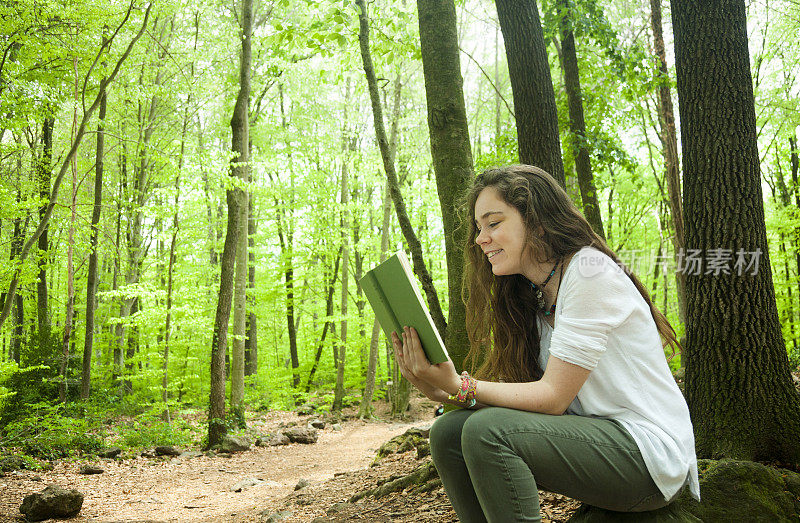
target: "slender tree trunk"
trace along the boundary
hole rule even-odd
[[[426,95],[431,151],[443,222],[448,278],[448,324],[445,340],[449,353],[457,368],[461,367],[469,345],[466,329],[466,318],[464,302],[461,297],[461,285],[463,273],[463,246],[465,241],[466,227],[460,227],[458,212],[461,198],[473,177],[473,163],[462,86],[459,57],[455,6],[453,0],[418,0],[420,39]]]
[[[225,417],[225,356],[227,352],[227,335],[233,291],[234,270],[238,240],[240,209],[244,202],[242,189],[234,188],[227,191],[228,216],[226,236],[221,263],[220,286],[219,298],[216,310],[211,352],[209,425],[208,440],[209,447],[220,444],[226,432]],[[231,175],[245,181],[248,158],[250,73],[252,61],[251,46],[253,7],[253,0],[243,0],[241,21],[242,25],[242,47],[239,76],[239,91],[231,120],[233,160],[231,166]]]
[[[24,329],[24,303],[21,295],[12,296],[4,295],[3,300],[14,300],[14,305],[13,324],[11,338],[9,345],[9,358],[19,364],[20,360]],[[13,233],[9,259],[11,263],[18,257],[22,247],[24,233],[27,229],[28,219],[25,220],[24,225],[21,217],[17,216],[13,222]],[[17,156],[16,168],[17,176],[17,186],[18,188],[16,197],[17,205],[21,200],[22,161],[21,144],[21,135],[18,144],[20,151]]]
[[[364,0],[355,0],[360,10],[359,18],[360,22],[359,39],[362,59],[372,103],[374,125],[377,139],[401,230],[411,251],[414,271],[421,283],[427,299],[428,307],[437,330],[442,334],[447,333],[447,325],[432,278],[424,262],[421,244],[413,229],[401,194],[394,163],[391,157],[385,130],[381,104],[376,77],[369,47],[369,29],[367,12]],[[461,94],[463,124],[466,132],[466,116],[463,107],[463,94]],[[464,145],[469,151],[469,134],[465,132],[463,137],[466,141]],[[447,237],[449,217],[445,217],[445,232]],[[460,76],[459,72],[458,88],[461,93]],[[456,64],[458,64],[457,45],[456,41]],[[420,10],[420,20],[422,17],[422,10]],[[442,197],[440,185],[440,201]],[[467,186],[462,183],[461,188]],[[448,259],[450,250],[448,246]],[[448,115],[442,114],[442,118]]]
[[[359,418],[364,418],[372,416],[372,404],[377,368],[380,328],[377,317],[373,322],[369,348],[369,358],[364,390],[359,409]],[[388,180],[384,192],[380,247],[380,263],[388,258],[388,249],[391,224],[391,197]],[[401,85],[399,73],[395,80],[392,125],[390,133],[390,151],[393,161],[396,156],[397,137],[400,115]]]
[[[547,52],[537,5],[534,0],[519,2],[515,0],[496,0],[497,11],[505,45],[510,79],[513,93],[520,162],[540,167],[552,175],[562,187],[566,187],[559,135],[557,111]]]
[[[67,381],[70,352],[70,346],[73,324],[75,299],[74,278],[74,266],[73,261],[75,238],[75,222],[77,218],[77,156],[72,157],[72,188],[70,202],[70,217],[67,242],[67,295],[61,366],[60,370],[59,397],[61,402],[66,402],[68,387]],[[76,104],[73,115],[73,122],[71,140],[75,140],[78,122],[78,110],[77,106],[78,94],[77,59],[74,63],[75,71],[75,78],[74,97]]]
[[[684,251],[684,227],[678,152],[677,136],[666,55],[662,27],[661,0],[650,0],[651,10],[651,28],[653,33],[654,51],[658,60],[659,76],[660,83],[658,89],[659,104],[658,109],[660,125],[660,135],[665,166],[665,176],[669,198],[670,213],[672,220],[673,230],[672,241],[676,258]],[[685,324],[685,275],[681,272],[676,272],[676,281],[679,321]]]
[[[103,92],[98,113],[99,120],[97,131],[94,194],[94,202],[91,223],[90,248],[87,282],[86,321],[82,367],[81,398],[85,400],[89,398],[91,379],[91,364],[95,318],[97,279],[97,250],[99,230],[99,224],[102,208],[102,199],[104,160],[104,123],[107,106],[107,93]]]
[[[286,289],[286,313],[287,331],[289,340],[293,379],[293,387],[297,388],[300,382],[299,369],[299,357],[297,345],[297,333],[295,319],[294,275],[293,264],[293,231],[289,216],[292,211],[294,196],[293,192],[294,186],[293,161],[291,151],[291,144],[288,136],[285,143],[288,151],[290,182],[290,196],[288,205],[283,205],[283,198],[275,200],[278,214],[278,230],[284,268],[284,273]],[[288,128],[285,110],[283,84],[279,84],[279,93],[282,127],[285,132]]]
[[[246,300],[248,253],[248,216],[247,191],[243,191],[243,198],[240,203],[238,224],[239,228],[237,235],[238,239],[235,274],[233,331],[234,337],[233,343],[231,373],[231,412],[242,429],[245,425],[244,410],[245,342],[247,313]],[[245,167],[245,178],[248,176]]]
[[[39,261],[38,259],[39,273],[37,281],[37,315],[40,344],[49,343],[51,334],[50,329],[50,315],[48,299],[47,276],[47,266],[49,246],[48,240],[49,224],[46,223],[38,240]],[[45,117],[42,129],[42,155],[38,164],[39,184],[39,192],[42,203],[39,209],[39,220],[43,219],[47,210],[47,200],[50,196],[51,189],[53,132],[55,120],[53,117]]]
[[[798,183],[798,176],[800,169],[800,160],[798,152],[797,142],[793,132],[789,139],[790,149],[790,161],[792,182],[795,198],[795,205],[800,209],[800,186]],[[796,256],[796,260],[798,279],[798,296],[800,296],[800,227],[796,227],[794,233],[795,242],[794,247]]]
[[[305,390],[307,394],[310,391],[314,377],[320,361],[326,337],[329,330],[333,330],[334,324],[330,319],[333,314],[333,300],[335,289],[335,284],[338,277],[339,266],[342,253],[341,247],[337,254],[332,272],[330,281],[327,287],[326,308],[326,319],[317,349],[315,354],[315,358],[311,368]]]
[[[347,347],[348,323],[347,319],[349,284],[349,259],[350,255],[349,234],[349,192],[348,181],[349,174],[347,153],[342,166],[341,191],[341,202],[342,206],[340,227],[341,227],[342,254],[341,277],[341,304],[340,313],[342,317],[340,324],[340,343],[337,356],[335,360],[337,373],[332,410],[341,411],[345,392],[344,381]],[[348,120],[345,116],[345,125]]]
[[[247,317],[247,334],[245,342],[245,376],[256,375],[258,371],[258,328],[256,315],[251,304]],[[251,291],[251,293],[255,291],[255,268],[256,264],[254,247],[255,248],[256,221],[254,215],[254,196],[251,192],[248,199],[248,287]],[[249,299],[253,299],[252,293]]]
[[[672,0],[672,9],[684,168],[684,212],[687,249],[699,249],[705,258],[721,252],[715,249],[728,249],[733,262],[729,273],[686,274],[687,345],[690,349],[686,364],[686,395],[695,429],[697,456],[800,463],[800,397],[793,386],[775,300],[764,219],[753,90],[748,51],[746,11],[744,0]]]
[[[592,170],[588,143],[586,135],[582,93],[580,83],[580,76],[574,35],[573,26],[574,15],[569,0],[558,0],[561,10],[560,27],[563,70],[568,103],[570,126],[570,140],[583,206],[584,213],[593,230],[604,239],[605,235]]]

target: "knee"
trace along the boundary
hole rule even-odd
[[[432,457],[435,460],[444,455],[446,451],[460,450],[461,444],[461,432],[465,421],[472,413],[468,411],[457,410],[449,412],[438,418],[431,427],[429,437]]]
[[[435,455],[439,450],[452,448],[461,446],[461,428],[464,424],[464,413],[461,411],[452,411],[440,417],[434,422],[430,433],[431,453]]]
[[[484,408],[477,411],[464,423],[460,438],[460,443],[464,454],[483,454],[487,447],[492,447],[497,445],[502,435],[492,408]]]

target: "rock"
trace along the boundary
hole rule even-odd
[[[275,435],[268,443],[269,446],[274,446],[287,445],[291,442],[285,434],[281,433]]]
[[[309,485],[309,483],[307,479],[301,478],[295,486],[294,489],[296,491],[301,489],[304,488]]]
[[[276,512],[272,513],[268,508],[260,513],[262,517],[262,523],[275,523],[283,521],[292,515],[292,511],[284,511]]]
[[[239,436],[227,435],[222,439],[220,450],[223,452],[233,453],[246,451],[251,448],[251,441],[245,436]]]
[[[19,510],[29,521],[40,521],[52,518],[67,518],[76,515],[81,509],[84,497],[79,491],[72,489],[67,490],[57,485],[49,485],[42,492],[29,495],[24,498]]]
[[[183,451],[178,457],[177,455],[178,459],[189,459],[201,456],[203,455],[201,452],[197,451]]]
[[[17,470],[26,468],[26,462],[22,457],[14,455],[10,455],[2,458],[0,458],[0,473],[5,472],[11,472]]]
[[[728,523],[732,521],[795,521],[800,511],[800,474],[783,469],[777,469],[753,462],[730,460],[698,460],[702,504],[694,500],[686,489],[671,505],[655,511],[640,513],[622,513],[602,510],[584,505],[569,519],[569,523],[596,522],[632,522],[636,521]]]
[[[284,431],[283,434],[292,442],[296,443],[311,444],[316,443],[318,436],[317,430],[312,428],[302,428],[296,427]]]
[[[295,411],[297,414],[302,416],[306,415],[310,415],[314,413],[317,409],[316,405],[306,403],[298,407]]]
[[[229,489],[233,492],[241,492],[245,488],[257,485],[263,483],[263,480],[256,478],[244,478],[231,487]]]
[[[340,431],[342,430],[342,426],[338,423],[334,423],[331,427],[333,431]]]
[[[122,450],[117,447],[111,447],[98,452],[97,455],[98,457],[111,459],[115,458],[121,454]]]
[[[703,523],[700,519],[687,512],[677,503],[671,503],[671,504],[658,510],[643,512],[616,512],[586,505],[582,505],[570,518],[567,522],[572,523],[580,522],[585,523],[637,523],[641,522],[662,523],[669,523],[673,522],[680,523]]]
[[[338,514],[344,511],[353,506],[353,504],[348,502],[339,502],[330,507],[326,512],[329,516],[330,515]]]
[[[155,458],[156,456],[154,452],[147,450],[140,452],[140,456],[146,458]]]
[[[80,467],[79,474],[89,475],[100,474],[104,473],[104,469],[94,465],[84,465]]]
[[[178,456],[182,453],[172,446],[158,446],[153,450],[157,456]]]
[[[226,452],[221,451],[216,454],[217,457],[226,458],[230,458],[234,455],[230,454],[232,453]]]
[[[324,429],[326,425],[324,421],[317,419],[310,421],[309,424],[312,428],[319,429]]]

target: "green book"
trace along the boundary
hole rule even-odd
[[[434,364],[445,362],[449,359],[445,346],[424,302],[418,287],[409,262],[404,252],[400,251],[365,274],[360,283],[387,338],[391,341],[391,332],[397,332],[400,337],[405,325],[416,329],[425,352],[429,361]]]

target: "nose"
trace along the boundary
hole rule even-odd
[[[475,239],[475,242],[479,245],[486,243],[490,240],[489,239],[488,233],[484,233],[485,229],[480,229],[482,230],[479,230],[477,235]]]

